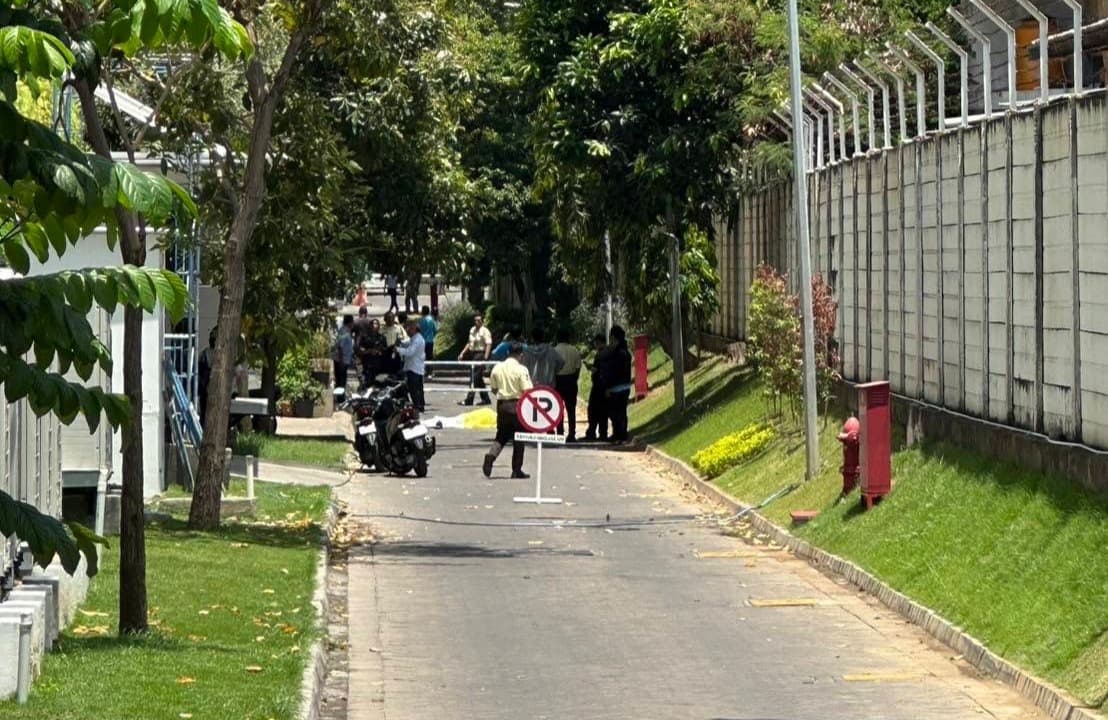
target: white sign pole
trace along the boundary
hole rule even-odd
[[[542,476],[542,452],[544,443],[552,442],[556,444],[564,441],[564,436],[550,436],[539,433],[517,433],[513,442],[535,442],[537,446],[537,465],[535,474],[536,480],[535,493],[534,497],[526,496],[519,496],[512,498],[515,503],[549,504],[560,504],[564,502],[561,498],[543,497],[541,492]]]

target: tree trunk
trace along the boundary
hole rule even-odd
[[[217,332],[209,388],[209,398],[196,482],[189,517],[189,526],[194,529],[212,529],[219,524],[233,374],[241,328],[245,278],[245,255],[265,196],[266,162],[276,107],[283,93],[294,59],[307,31],[302,27],[293,35],[279,69],[268,89],[261,59],[256,54],[249,64],[246,73],[254,103],[255,113],[242,190],[224,253],[224,279],[220,291]]]
[[[261,387],[263,395],[267,400],[268,414],[265,433],[272,435],[276,430],[277,384],[277,367],[279,360],[275,344],[272,340],[267,340],[263,343],[264,361],[261,378]]]
[[[148,629],[144,519],[144,475],[142,405],[142,333],[143,309],[128,306],[124,311],[124,351],[123,366],[124,392],[130,403],[132,419],[122,427],[122,477],[119,596],[119,633],[126,634],[144,632]]]
[[[137,307],[124,308],[124,352],[123,365],[124,393],[129,400],[131,417],[120,429],[122,440],[122,475],[119,608],[119,631],[121,635],[145,632],[148,628],[144,510],[144,491],[142,359],[142,332],[143,310]],[[120,248],[124,263],[143,267],[146,257],[144,221],[117,205],[115,215],[121,237]],[[80,99],[82,112],[90,142],[95,152],[102,157],[111,159],[111,149],[96,110],[93,92],[85,80],[75,80],[74,85]]]

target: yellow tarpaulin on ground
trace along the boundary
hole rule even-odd
[[[466,413],[462,417],[462,424],[465,429],[495,429],[496,425],[496,414],[494,410],[488,407],[485,407]]]

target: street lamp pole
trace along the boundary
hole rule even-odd
[[[814,325],[812,301],[811,270],[807,185],[804,163],[802,123],[803,112],[797,0],[788,0],[788,15],[792,135],[794,197],[796,231],[798,246],[802,319],[806,456],[806,479],[811,482],[818,474],[819,470]]]

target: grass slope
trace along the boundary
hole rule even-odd
[[[821,427],[821,470],[816,480],[769,506],[764,514],[784,525],[792,509],[819,509],[822,515],[796,533],[869,569],[900,591],[922,601],[984,641],[993,650],[1068,690],[1092,706],[1106,708],[1108,699],[1108,500],[1085,492],[1071,481],[1028,471],[941,444],[902,448],[893,456],[895,491],[871,513],[859,512],[856,495],[839,505],[841,451],[835,437],[843,418],[834,417]],[[760,385],[750,373],[715,357],[687,376],[688,412],[676,423],[668,412],[673,401],[670,387],[662,387],[631,409],[631,424],[637,436],[684,460],[720,437],[767,418]],[[789,483],[803,479],[805,461],[802,435],[794,423],[777,421],[780,436],[768,452],[719,476],[714,482],[745,502],[758,502]]]
[[[301,679],[316,621],[311,602],[318,551],[319,521],[330,497],[328,488],[293,488],[258,482],[258,520],[251,524],[230,522],[215,533],[189,532],[180,518],[147,527],[148,591],[152,632],[145,637],[117,638],[118,576],[118,545],[105,552],[100,574],[93,580],[87,602],[45,661],[45,667],[27,705],[0,704],[0,717],[11,720],[179,719],[291,719],[297,717]]]

